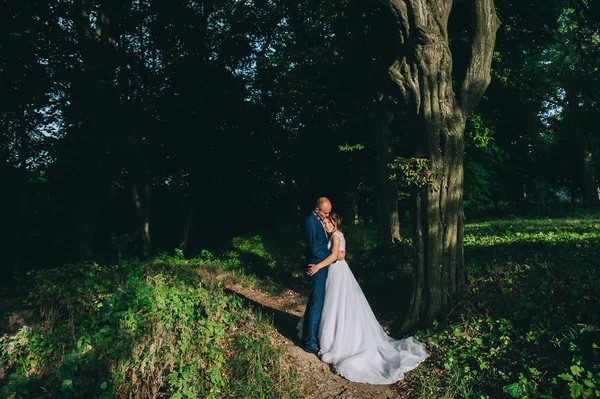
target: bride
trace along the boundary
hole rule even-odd
[[[330,265],[326,285],[325,298],[317,337],[320,344],[319,354],[324,362],[331,363],[338,374],[352,381],[374,384],[391,384],[403,378],[405,373],[417,367],[428,355],[418,341],[411,337],[396,341],[386,334],[376,319],[359,285],[345,260],[337,261],[337,252],[346,249],[345,237],[339,228],[342,219],[332,212],[323,222],[325,230],[332,235],[329,244],[332,253],[325,259],[316,265],[309,265],[308,274],[312,275],[321,268]],[[299,336],[302,334],[302,318],[298,325]]]

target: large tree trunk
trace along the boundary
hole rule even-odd
[[[377,220],[377,228],[378,246],[385,248],[401,240],[400,231],[400,226],[398,210],[398,190],[396,181],[390,179],[390,171],[388,166],[393,160],[393,153],[391,125],[393,118],[393,114],[386,94],[380,92],[378,100],[378,109],[375,116],[375,126],[376,144],[378,163],[378,171]]]
[[[493,0],[471,0],[471,51],[469,64],[457,98],[453,90],[452,57],[449,46],[448,21],[453,1],[443,0],[388,0],[386,4],[395,17],[399,49],[396,59],[389,69],[391,78],[399,87],[402,97],[407,102],[412,125],[418,135],[418,152],[428,159],[433,183],[428,187],[421,189],[415,197],[413,229],[415,254],[413,291],[408,312],[402,326],[402,330],[408,330],[422,323],[428,323],[443,316],[449,308],[452,299],[464,288],[466,281],[463,247],[464,218],[463,209],[463,181],[464,131],[466,118],[478,103],[490,82],[490,70],[496,34],[499,22],[495,12]]]

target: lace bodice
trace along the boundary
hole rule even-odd
[[[346,249],[346,243],[345,238],[342,232],[338,231],[335,231],[332,236],[328,244],[328,248],[331,249],[332,244],[333,240],[333,236],[338,236],[340,239],[340,245],[339,250],[341,251],[345,251]]]

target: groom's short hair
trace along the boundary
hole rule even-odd
[[[330,200],[326,197],[320,197],[316,202],[315,207],[320,209],[323,204],[327,202],[331,203],[330,202]]]

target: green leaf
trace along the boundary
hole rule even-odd
[[[526,394],[521,384],[517,382],[518,383],[515,383],[504,386],[503,391],[511,396],[511,397],[516,398],[522,398],[522,396]]]
[[[590,399],[594,397],[594,390],[589,388],[584,391],[583,396],[584,399]]]
[[[595,388],[596,386],[592,381],[588,379],[584,379],[583,381],[584,385],[585,385],[590,388]]]
[[[573,376],[571,374],[563,373],[561,374],[559,374],[558,377],[566,381],[573,381]]]
[[[571,398],[578,398],[581,396],[583,389],[582,390],[583,386],[582,385],[576,382],[573,382],[569,383]]]
[[[345,145],[339,145],[338,148],[340,152],[346,152],[359,151],[364,149],[365,148],[364,145],[360,144],[360,143],[355,145],[351,145],[347,143],[343,144]]]
[[[63,380],[62,384],[62,388],[64,389],[68,389],[72,388],[72,380]]]

